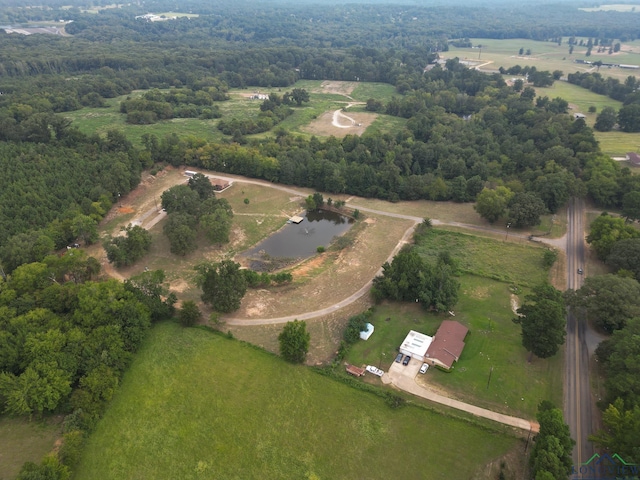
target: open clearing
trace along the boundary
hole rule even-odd
[[[372,113],[354,112],[347,111],[344,113],[354,120],[354,122],[350,122],[341,119],[340,127],[335,125],[335,113],[341,110],[323,113],[320,117],[313,121],[308,125],[302,128],[302,131],[317,136],[333,136],[339,138],[349,135],[357,135],[361,136],[377,117],[378,115]]]
[[[256,118],[260,112],[262,101],[249,98],[255,93],[268,94],[274,93],[281,96],[285,91],[295,88],[305,88],[310,94],[310,102],[293,108],[294,112],[275,127],[307,136],[343,136],[350,133],[360,135],[373,124],[373,133],[390,131],[395,132],[406,123],[406,119],[399,119],[385,115],[380,115],[364,112],[363,106],[370,97],[385,102],[389,101],[395,93],[393,85],[378,83],[342,82],[338,81],[328,82],[302,80],[286,89],[249,87],[245,89],[233,89],[229,91],[230,101],[215,102],[225,119],[237,117],[248,118]],[[127,95],[105,100],[106,108],[83,108],[76,111],[59,114],[71,120],[78,129],[88,135],[96,133],[104,135],[107,131],[114,129],[122,132],[136,145],[142,145],[142,136],[147,133],[156,135],[161,138],[171,133],[180,132],[180,136],[192,136],[209,141],[221,141],[225,136],[217,129],[218,119],[178,118],[162,121],[149,125],[134,125],[126,123],[126,115],[120,113],[120,102],[128,97],[142,96],[146,90],[139,90]],[[331,119],[328,123],[320,120],[325,114],[345,107],[350,104],[354,104],[349,113],[362,126],[345,129],[331,128]],[[274,134],[270,131],[246,136],[250,138],[263,138]],[[379,119],[384,119],[383,124],[378,124]]]
[[[28,461],[39,463],[43,457],[54,449],[55,443],[61,433],[61,416],[48,417],[43,420],[36,419],[29,421],[25,418],[11,418],[3,415],[0,419],[0,478],[5,479],[15,478],[23,464]]]
[[[524,446],[522,441],[488,429],[412,406],[392,410],[379,398],[319,375],[307,368],[292,366],[269,354],[200,329],[183,329],[171,322],[154,326],[128,372],[108,411],[91,437],[75,475],[77,479],[199,478],[278,479],[320,478],[325,479],[382,478],[486,478],[508,452],[521,452]],[[453,455],[463,445],[464,455]]]

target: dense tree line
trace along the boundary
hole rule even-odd
[[[48,144],[0,142],[0,168],[4,173],[0,177],[0,256],[3,266],[10,271],[21,263],[39,261],[52,250],[62,248],[77,238],[88,244],[97,239],[96,225],[119,196],[127,193],[138,184],[143,164],[139,156],[122,134],[111,131],[105,138],[97,137],[85,138],[73,147],[64,146],[53,140]]]
[[[616,273],[586,277],[582,287],[576,291],[566,291],[565,296],[568,305],[585,315],[584,321],[591,321],[599,329],[610,335],[597,348],[596,355],[606,377],[605,381],[606,397],[599,404],[603,410],[603,429],[590,436],[590,440],[600,447],[618,454],[628,463],[640,463],[640,451],[637,440],[640,434],[640,376],[640,361],[640,301],[639,264],[640,241],[638,230],[627,221],[638,218],[636,192],[629,192],[624,210],[627,220],[604,213],[594,220],[587,240],[600,259],[606,262]]]
[[[142,97],[128,98],[120,103],[120,112],[127,115],[127,122],[134,124],[147,124],[154,123],[159,120],[164,120],[174,118],[201,118],[206,119],[219,118],[221,114],[218,106],[213,105],[214,101],[227,100],[226,87],[221,85],[221,89],[203,89],[196,91],[186,88],[170,90],[169,92],[162,92],[157,89],[153,89],[145,93]]]
[[[383,268],[383,274],[374,279],[371,293],[376,301],[387,299],[408,302],[418,302],[426,309],[433,309],[437,311],[448,311],[457,303],[459,284],[453,275],[454,270],[447,255],[440,255],[438,262],[434,266],[428,263],[420,257],[416,250],[405,246],[394,258],[391,263],[384,263]]]
[[[172,317],[175,296],[166,294],[163,271],[146,272],[123,283],[112,280],[101,282],[92,281],[100,268],[96,260],[88,257],[80,250],[71,250],[63,256],[50,255],[41,262],[25,264],[17,268],[5,279],[0,278],[0,410],[5,414],[40,418],[52,412],[65,415],[63,443],[57,453],[45,458],[41,465],[26,463],[19,478],[68,478],[69,470],[77,462],[82,445],[115,392],[123,374],[144,337],[151,322]]]
[[[530,464],[532,471],[532,478],[539,480],[556,480],[568,478],[572,470],[572,453],[575,442],[570,436],[569,426],[564,421],[562,410],[554,406],[551,402],[543,401],[538,407],[538,411],[536,417],[540,426],[540,430],[535,439],[535,444],[530,459]]]

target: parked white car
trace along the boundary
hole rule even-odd
[[[426,373],[429,367],[429,364],[425,363],[424,362],[420,369],[420,373],[422,374]]]
[[[371,365],[367,365],[365,370],[373,374],[381,377],[384,373],[384,371],[376,367]]]

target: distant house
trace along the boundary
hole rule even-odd
[[[468,328],[456,321],[448,320],[444,320],[440,326],[433,338],[426,353],[424,361],[433,365],[438,365],[448,370],[452,368],[454,362],[458,360],[465,346],[464,340],[468,332]]]
[[[636,166],[640,166],[640,155],[637,153],[633,152],[630,152],[626,153],[626,160],[630,162],[632,165]]]
[[[586,115],[585,115],[581,113],[575,113],[574,116],[575,119],[586,119]]]

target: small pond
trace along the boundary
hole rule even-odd
[[[306,258],[316,254],[318,246],[328,247],[334,238],[346,232],[353,224],[353,219],[331,211],[321,210],[306,212],[301,223],[297,224],[290,223],[251,249],[241,255],[250,259],[251,268],[258,271],[279,268],[294,261]]]

